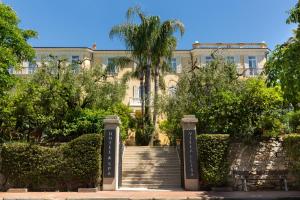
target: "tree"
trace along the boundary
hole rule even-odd
[[[162,22],[160,26],[159,25],[158,35],[154,45],[153,52],[152,52],[154,68],[154,102],[153,119],[154,127],[156,127],[157,116],[158,108],[158,102],[159,82],[159,78],[161,74],[165,71],[169,71],[169,66],[167,62],[171,59],[173,51],[176,49],[177,44],[177,40],[175,36],[174,35],[175,32],[179,30],[181,37],[184,33],[184,25],[178,20],[169,20]],[[150,144],[153,144],[153,138],[154,134],[152,134]],[[163,78],[163,76],[160,77]]]
[[[300,48],[300,3],[298,2],[295,7],[291,9],[289,18],[287,19],[287,23],[297,23],[298,27],[295,31],[295,36],[291,38],[283,44],[276,47],[265,66],[265,71],[267,75],[267,82],[269,86],[280,85],[284,94],[284,98],[290,103],[291,103],[296,111],[300,109]]]
[[[267,131],[263,123],[265,119],[276,119],[280,112],[283,106],[283,100],[281,95],[280,88],[267,88],[263,78],[259,78],[239,79],[235,65],[231,63],[227,63],[222,57],[214,56],[214,61],[204,66],[194,66],[191,70],[180,77],[175,95],[168,98],[164,106],[167,117],[167,121],[163,122],[160,127],[167,132],[172,142],[181,137],[182,133],[180,125],[181,118],[186,114],[195,114],[199,121],[197,128],[198,133],[206,133],[210,134],[225,133],[237,138],[246,138],[255,134]]]
[[[131,51],[131,56],[137,65],[136,71],[139,75],[141,81],[140,86],[144,89],[142,93],[142,112],[146,127],[146,132],[149,132],[153,137],[153,133],[151,113],[151,77],[154,73],[155,90],[154,101],[154,114],[153,119],[156,124],[157,108],[158,87],[160,71],[167,61],[162,59],[171,57],[172,52],[176,47],[176,39],[173,35],[178,29],[182,35],[184,31],[183,24],[177,20],[168,20],[162,23],[158,16],[146,16],[139,7],[129,8],[127,12],[127,23],[119,25],[113,27],[110,33],[110,37],[118,36],[124,41],[127,49]],[[137,16],[139,21],[137,24],[133,22],[135,16]],[[143,105],[145,100],[145,110]]]
[[[31,46],[27,42],[27,40],[33,37],[37,37],[37,33],[31,30],[24,30],[18,27],[20,21],[15,12],[8,6],[0,2],[0,97],[4,96],[4,92],[10,88],[13,84],[13,79],[12,75],[10,75],[8,71],[9,67],[14,67],[16,70],[21,65],[23,61],[31,60],[34,56],[34,51]]]
[[[5,106],[5,112],[0,117],[0,131],[2,135],[7,135],[6,139],[12,138],[41,141],[43,139],[50,141],[65,141],[86,133],[97,133],[102,131],[103,127],[103,118],[109,114],[119,114],[124,118],[124,122],[130,113],[128,108],[121,105],[126,89],[126,85],[123,81],[109,82],[106,79],[106,73],[100,67],[93,67],[89,69],[83,69],[78,72],[74,70],[72,65],[68,64],[66,59],[50,56],[38,67],[36,72],[30,77],[19,80],[14,89],[10,91]],[[124,132],[126,128],[122,128],[122,135],[125,136]],[[129,124],[124,123],[124,127]]]
[[[152,133],[151,128],[152,124],[151,115],[150,105],[151,91],[151,75],[152,57],[153,47],[155,40],[157,36],[157,31],[160,24],[159,17],[155,16],[147,16],[143,13],[139,7],[136,7],[128,9],[127,14],[127,22],[123,24],[114,26],[110,32],[110,37],[112,38],[116,36],[123,40],[127,49],[131,51],[131,56],[132,60],[137,62],[137,66],[136,70],[140,79],[140,87],[144,88],[142,97],[142,101],[145,102],[144,109],[142,106],[142,111],[144,110],[143,116],[146,128],[146,134]],[[138,23],[134,23],[133,20],[136,15],[139,21]]]

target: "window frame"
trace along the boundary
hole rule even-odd
[[[176,73],[177,71],[177,58],[173,57],[169,59],[169,65],[171,74],[172,73]]]
[[[210,63],[214,61],[212,60],[214,60],[212,56],[205,56],[205,64],[210,64]]]
[[[248,56],[248,62],[249,68],[253,69],[257,69],[257,60],[256,56]],[[254,63],[255,66],[253,66]]]

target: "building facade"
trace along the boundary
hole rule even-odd
[[[265,43],[200,43],[196,41],[190,50],[177,50],[173,52],[173,56],[169,63],[170,63],[171,71],[164,76],[165,85],[168,93],[173,93],[176,89],[176,84],[180,75],[181,74],[190,70],[191,68],[191,57],[196,61],[198,65],[205,65],[213,60],[212,54],[217,54],[224,57],[227,61],[235,64],[238,72],[242,77],[246,77],[257,76],[262,72],[269,50]],[[70,63],[81,61],[81,65],[78,70],[81,68],[88,68],[93,66],[106,68],[112,61],[114,57],[126,56],[130,57],[130,52],[122,50],[97,50],[94,44],[92,48],[82,47],[35,47],[36,55],[35,62],[23,62],[23,68],[17,71],[11,68],[9,70],[10,73],[18,75],[28,75],[33,73],[40,64],[43,59],[50,55],[67,58]],[[123,103],[130,106],[134,111],[139,110],[141,105],[140,96],[141,87],[138,80],[131,79],[129,80],[125,98],[124,98]],[[127,72],[134,69],[135,65],[133,63],[120,70],[117,68],[110,69],[109,74],[110,74],[109,79],[119,79]]]

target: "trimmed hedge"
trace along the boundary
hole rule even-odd
[[[101,180],[101,156],[102,136],[99,134],[89,134],[78,137],[70,142],[54,148],[38,146],[27,143],[10,143],[4,144],[1,154],[2,160],[2,172],[7,179],[7,187],[26,187],[33,191],[46,190],[60,190],[64,191],[69,190],[75,190],[79,187],[95,187],[99,185]]]
[[[229,146],[229,135],[225,134],[200,134],[197,138],[198,151],[199,171],[200,179],[202,182],[203,186],[211,187],[216,186],[222,186],[226,185],[229,168],[227,158]]]
[[[300,186],[300,134],[288,134],[283,137],[283,147],[290,161],[290,165],[289,168],[291,171],[291,172],[295,177],[297,181],[297,186]]]

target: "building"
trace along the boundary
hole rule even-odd
[[[238,73],[245,77],[257,76],[262,72],[269,50],[265,43],[200,43],[196,41],[190,50],[177,50],[173,52],[173,57],[170,61],[171,72],[165,75],[165,83],[169,93],[175,92],[179,75],[191,68],[191,55],[196,60],[199,65],[204,65],[212,61],[212,53],[216,53],[222,56],[230,62],[234,63],[237,67]],[[17,71],[9,69],[10,73],[22,75],[32,74],[39,65],[42,59],[50,55],[67,58],[71,62],[82,61],[81,67],[86,68],[86,67],[97,66],[105,67],[109,65],[114,57],[126,56],[130,56],[130,52],[122,50],[97,50],[94,44],[92,48],[82,47],[35,47],[36,54],[35,63],[24,62],[21,70]],[[130,80],[128,84],[126,95],[123,102],[134,110],[139,110],[141,106],[139,80]],[[132,63],[118,72],[117,68],[112,68],[110,71],[111,78],[117,79],[122,77],[125,72],[133,69],[136,66]]]

